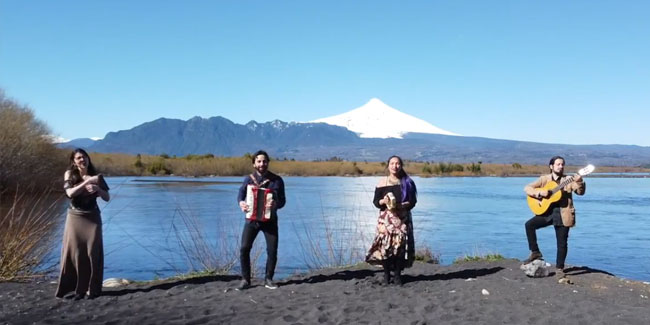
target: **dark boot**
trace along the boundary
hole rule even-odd
[[[383,280],[384,280],[383,284],[385,285],[389,285],[390,283],[390,267],[388,262],[386,261],[384,261],[383,266],[384,271]]]
[[[244,290],[250,288],[250,280],[242,279],[238,285],[234,288],[238,291]]]
[[[393,278],[393,283],[398,286],[402,286],[403,282],[402,284],[401,274],[401,270],[396,270],[395,273],[394,280]]]
[[[523,261],[523,264],[527,264],[532,262],[535,260],[542,259],[543,256],[542,256],[541,252],[537,251],[532,251],[528,258]]]

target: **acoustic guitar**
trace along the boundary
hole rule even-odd
[[[550,196],[545,198],[540,199],[529,196],[527,196],[527,202],[532,212],[536,215],[542,215],[547,211],[551,204],[560,200],[562,196],[562,191],[560,190],[573,181],[574,176],[570,176],[558,185],[555,181],[551,181],[547,182],[544,186],[539,188],[548,190]],[[581,176],[585,176],[593,172],[595,167],[591,164],[579,170],[577,174]]]

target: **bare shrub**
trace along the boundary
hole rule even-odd
[[[45,267],[46,257],[55,247],[57,230],[62,219],[63,213],[60,208],[61,196],[47,192],[42,195],[35,196],[16,192],[8,206],[0,209],[0,281],[8,281],[23,280],[37,276],[46,271]]]
[[[328,216],[323,209],[320,215],[320,222],[307,224],[304,220],[300,224],[294,223],[294,229],[300,245],[302,249],[304,263],[309,270],[316,270],[325,268],[340,267],[356,264],[364,261],[365,255],[365,245],[369,240],[363,230],[365,228],[361,225],[359,216],[351,216],[346,214],[339,216]],[[324,234],[322,238],[316,236],[316,234]],[[322,230],[315,229],[322,226]]]
[[[57,148],[52,142],[49,129],[44,123],[36,119],[31,109],[5,97],[4,93],[0,88],[0,139],[0,193],[16,190],[19,183],[23,192],[31,191],[40,192],[51,187],[64,172],[66,164],[66,152]]]
[[[415,253],[415,261],[426,263],[435,264],[441,264],[441,254],[432,250],[427,245],[422,244],[416,248]]]
[[[175,235],[182,250],[183,256],[187,261],[193,271],[205,271],[220,274],[228,274],[238,261],[239,255],[239,241],[234,239],[237,238],[235,225],[224,222],[217,226],[218,235],[215,241],[211,242],[206,233],[206,229],[197,215],[178,206],[175,213],[180,217],[181,225],[172,224]]]

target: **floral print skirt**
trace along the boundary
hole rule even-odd
[[[407,224],[402,221],[397,214],[388,210],[380,211],[376,231],[376,235],[366,257],[366,262],[373,264],[377,264],[381,265],[384,260],[394,257],[404,258],[409,234],[408,228]]]

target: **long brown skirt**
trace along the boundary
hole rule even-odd
[[[61,269],[56,297],[62,297],[73,290],[76,294],[84,295],[87,291],[92,296],[100,295],[102,288],[104,255],[103,250],[102,223],[100,211],[84,211],[68,209],[64,232],[61,259]]]

